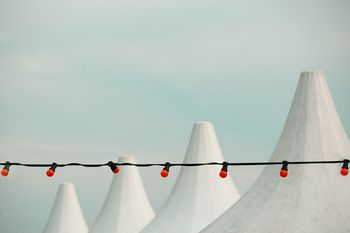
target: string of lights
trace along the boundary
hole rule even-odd
[[[349,171],[349,162],[348,158],[343,160],[319,161],[297,161],[255,162],[236,162],[238,163],[230,162],[217,162],[195,163],[172,163],[168,162],[164,163],[118,163],[111,161],[104,163],[95,164],[79,163],[53,163],[49,164],[41,163],[43,164],[31,163],[5,162],[1,162],[0,166],[4,166],[0,174],[5,177],[8,176],[9,172],[11,166],[34,167],[40,167],[38,168],[48,167],[46,174],[49,177],[53,177],[57,168],[68,167],[83,167],[90,168],[103,167],[105,166],[110,168],[112,172],[116,174],[119,173],[121,166],[127,166],[146,167],[159,166],[163,167],[160,173],[161,177],[165,178],[169,175],[170,167],[188,167],[211,166],[222,166],[222,167],[218,175],[222,178],[227,177],[228,171],[228,166],[260,166],[283,165],[279,173],[282,178],[286,178],[288,175],[288,165],[292,164],[295,165],[320,164],[343,164],[341,169],[340,174],[344,176],[348,175]]]

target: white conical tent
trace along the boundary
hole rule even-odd
[[[295,233],[328,233],[332,232],[341,233],[350,232],[350,177],[344,177],[340,175],[341,164],[325,164],[321,165],[289,165],[289,177],[284,179],[278,176],[280,166],[270,166],[266,167],[256,182],[237,203],[218,219],[201,232],[208,233],[268,233],[272,232]],[[322,160],[342,160],[350,157],[350,147],[348,139],[337,113],[328,88],[323,72],[319,71],[302,72],[292,106],[282,134],[270,161],[280,161],[284,160],[295,161]]]
[[[45,228],[43,232],[46,233],[88,233],[88,228],[86,224],[82,213],[80,207],[78,199],[76,195],[75,189],[73,184],[69,183],[65,183],[60,185],[56,197],[55,202],[51,211],[49,219]]]
[[[133,166],[122,166],[119,173],[115,175],[111,184],[109,192],[102,209],[96,221],[90,229],[90,233],[138,233],[151,221],[154,216],[154,212],[151,206],[147,195],[144,189],[137,167]],[[126,156],[119,159],[118,163],[136,163],[135,158],[131,156]]]
[[[165,204],[154,219],[141,233],[197,233],[218,217],[234,203],[240,197],[230,177],[223,179],[219,177],[219,172],[222,167],[212,166],[214,167],[207,166],[203,167],[183,167],[180,172],[179,176],[171,193]],[[223,162],[223,157],[216,137],[214,128],[212,124],[207,122],[199,122],[194,125],[184,161],[186,163],[209,162],[215,161],[219,162]]]

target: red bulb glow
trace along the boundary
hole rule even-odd
[[[342,174],[340,175],[347,176],[349,171],[348,170],[347,168],[342,168],[340,173]]]
[[[50,168],[50,169],[47,170],[46,174],[48,177],[52,177],[55,173],[55,171],[54,170]]]
[[[168,176],[169,172],[167,170],[163,169],[160,174],[161,174],[162,177],[165,178]]]
[[[227,176],[227,174],[228,172],[224,170],[221,170],[219,174],[221,178],[226,178]]]
[[[3,170],[2,168],[1,175],[5,177],[8,176],[9,170],[5,168]]]
[[[286,178],[288,175],[288,170],[281,169],[280,171],[280,175],[282,178]]]
[[[120,170],[118,166],[116,166],[114,170],[113,168],[112,172],[115,174],[119,173]]]

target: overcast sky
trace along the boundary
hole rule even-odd
[[[225,158],[230,161],[267,160],[275,146],[288,112],[301,70],[324,69],[340,116],[348,133],[350,129],[350,0],[283,1],[259,0],[172,1],[100,0],[87,1],[77,0],[0,0],[0,160],[31,162],[104,162],[124,154],[133,154],[141,162],[182,161],[193,123],[200,120],[210,121],[214,124]],[[59,183],[70,181],[75,184],[87,222],[91,224],[98,213],[107,191],[112,174],[108,169],[60,169],[52,180],[45,176],[45,169],[13,168],[9,177],[0,179],[0,223],[2,231],[14,233],[36,233],[41,231],[46,221]],[[176,177],[176,170],[166,181],[159,179],[159,168],[141,169],[145,187],[156,210],[162,205]],[[239,168],[231,173],[241,194],[252,184],[260,170],[253,168]]]

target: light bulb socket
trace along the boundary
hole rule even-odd
[[[58,167],[57,163],[52,163],[52,164],[49,169],[50,169],[55,172],[56,168]]]
[[[342,168],[345,169],[349,169],[349,163],[350,161],[347,159],[346,158],[343,162],[343,164]]]
[[[6,162],[3,168],[4,169],[8,171],[10,170],[11,162],[7,161]]]
[[[169,172],[171,165],[171,163],[167,162],[166,162],[163,169],[161,169]]]
[[[282,161],[282,166],[281,170],[283,170],[288,171],[288,166],[289,162],[287,161]]]
[[[229,163],[227,162],[223,162],[223,167],[222,165],[221,171],[223,171],[227,172],[228,171],[228,167]]]

